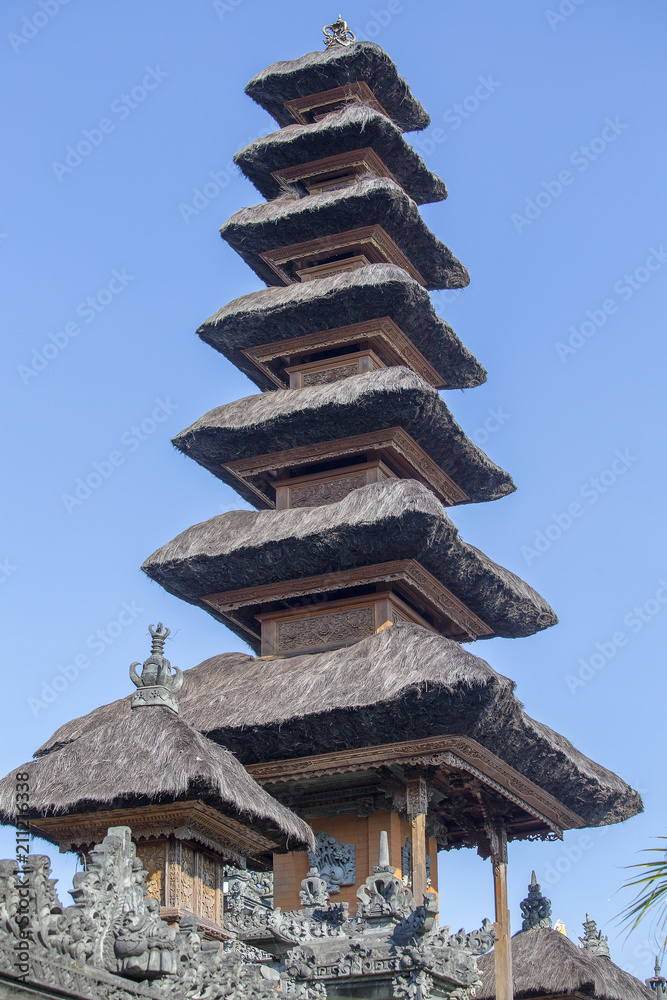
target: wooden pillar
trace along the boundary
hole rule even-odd
[[[428,807],[428,793],[425,778],[419,777],[414,779],[409,779],[406,784],[407,794],[407,810],[410,817],[411,827],[411,875],[413,899],[414,905],[422,905],[424,895],[428,892],[427,882],[426,859],[426,815]]]
[[[508,861],[506,832],[502,825],[489,830],[492,849],[491,859],[493,867],[494,885],[496,942],[494,949],[496,992],[496,1000],[513,1000],[513,985],[510,916],[508,902],[507,879],[507,865]]]

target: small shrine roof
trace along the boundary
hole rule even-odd
[[[257,496],[222,465],[239,459],[277,453],[285,450],[400,426],[467,495],[472,502],[483,502],[497,499],[514,491],[515,486],[509,474],[493,463],[479,447],[464,433],[435,389],[414,373],[404,367],[393,367],[350,377],[331,383],[246,397],[215,408],[172,439],[176,447],[230,485],[255,506],[260,506]]]
[[[460,644],[413,624],[395,625],[353,645],[331,651],[266,661],[238,651],[216,655],[185,672],[180,699],[182,717],[231,749],[247,765],[424,738],[452,733],[472,738],[579,815],[590,826],[620,822],[642,811],[641,797],[619,777],[583,755],[566,738],[528,716],[514,693],[515,684]],[[129,698],[99,708],[61,727],[38,752],[42,753],[74,741],[127,712]]]
[[[351,105],[312,124],[293,124],[254,141],[235,155],[235,162],[266,199],[273,199],[285,190],[271,172],[330,157],[333,152],[340,154],[364,148],[372,148],[411,198],[418,204],[440,201],[448,196],[444,181],[428,169],[422,159],[406,141],[397,127],[380,112],[365,106]]]
[[[443,378],[449,388],[467,388],[482,384],[486,379],[486,372],[445,321],[437,315],[427,291],[400,267],[392,264],[372,264],[351,272],[344,272],[312,281],[262,289],[231,301],[204,323],[197,331],[202,340],[224,355],[263,390],[276,389],[276,385],[242,352],[246,349],[270,342],[286,340],[360,322],[387,317],[393,320]]]
[[[381,226],[423,278],[427,289],[464,288],[470,280],[467,270],[453,254],[431,231],[421,218],[417,205],[398,184],[388,178],[363,178],[352,187],[311,195],[307,198],[285,195],[265,204],[239,209],[220,229],[221,235],[267,285],[278,285],[286,283],[259,254],[365,227]]]
[[[293,850],[315,842],[310,827],[263,789],[228,750],[204,736],[185,719],[168,708],[156,706],[132,709],[129,698],[118,703],[120,710],[83,734],[46,754],[15,769],[0,782],[0,822],[16,822],[16,772],[29,772],[30,816],[39,818],[143,804],[200,799],[226,815],[231,815],[268,834],[286,849]]]
[[[607,957],[592,955],[584,949],[578,947],[558,930],[538,929],[516,934],[512,939],[512,961],[515,1000],[536,997],[552,997],[583,996],[604,1000],[647,1000],[654,995],[651,990],[633,976],[623,971]],[[476,992],[476,1000],[495,1000],[495,976],[493,951],[477,960],[482,984]]]
[[[310,52],[296,59],[277,62],[267,67],[250,80],[245,89],[246,93],[269,113],[282,126],[292,124],[294,119],[284,106],[285,102],[358,82],[365,82],[392,119],[402,131],[420,130],[429,125],[430,119],[424,108],[413,96],[407,83],[399,74],[395,64],[384,50],[373,42],[360,41],[348,46],[334,45],[321,51]]]
[[[405,559],[416,560],[500,637],[529,636],[558,622],[555,614],[545,600],[524,581],[460,538],[443,505],[427,487],[413,480],[391,479],[355,490],[337,503],[317,507],[260,511],[230,511],[191,527],[152,554],[141,568],[169,592],[218,616],[203,597],[241,587],[253,587]],[[236,626],[244,639],[250,641],[242,626]],[[234,624],[222,618],[234,630]]]

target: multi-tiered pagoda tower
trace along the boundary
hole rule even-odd
[[[268,67],[248,84],[247,93],[274,117],[281,129],[238,152],[236,162],[268,202],[239,211],[222,227],[222,235],[268,287],[230,302],[198,329],[201,338],[257,383],[261,393],[214,409],[176,437],[175,444],[258,509],[229,512],[189,528],[146,560],[143,569],[168,591],[208,612],[247,642],[255,653],[225,653],[184,672],[177,696],[162,690],[158,708],[141,700],[139,717],[126,698],[61,727],[26,768],[40,781],[42,812],[34,826],[63,847],[85,851],[102,833],[110,802],[123,805],[112,821],[127,823],[153,887],[181,877],[172,846],[186,837],[172,802],[196,795],[205,753],[207,798],[197,815],[229,830],[229,808],[214,768],[237,768],[210,746],[228,748],[264,789],[251,809],[253,782],[245,775],[244,824],[237,824],[233,850],[273,868],[273,902],[267,905],[262,879],[240,870],[229,876],[229,920],[216,910],[203,929],[259,945],[291,977],[335,996],[444,997],[475,984],[475,957],[490,947],[490,928],[469,936],[433,930],[438,888],[443,910],[455,918],[456,903],[437,879],[437,852],[469,846],[492,861],[496,904],[494,992],[499,1000],[512,998],[512,956],[507,898],[507,844],[516,839],[557,839],[568,829],[619,822],[641,810],[640,797],[615,775],[584,757],[564,738],[526,716],[510,682],[463,645],[483,638],[528,636],[557,623],[553,610],[530,586],[461,539],[446,510],[453,505],[494,500],[514,491],[514,483],[458,427],[438,391],[480,385],[487,373],[433,309],[428,291],[466,286],[468,271],[422,222],[417,205],[446,198],[446,188],[402,137],[430,121],[387,55],[374,43],[356,43],[341,20],[325,28],[326,50]],[[155,769],[166,768],[160,726],[186,743],[191,769],[174,782],[146,780],[132,792],[122,766],[101,793],[65,788],[70,756],[84,768],[121,733],[136,741],[138,718],[154,744]],[[11,819],[12,784],[0,783],[0,816]],[[216,842],[216,866],[229,856],[230,836]],[[178,909],[203,919],[187,892]],[[157,829],[166,844],[164,853],[148,849]],[[201,832],[189,836],[188,849],[202,852]],[[152,894],[169,919],[166,895]],[[267,828],[276,848],[267,858]]]
[[[216,408],[177,436],[175,445],[237,491],[258,510],[231,511],[190,528],[152,555],[142,568],[168,591],[204,609],[249,643],[259,659],[229,653],[201,666],[182,703],[198,700],[198,725],[233,748],[257,779],[311,823],[318,837],[318,854],[275,857],[275,905],[298,907],[299,884],[314,862],[342,901],[350,902],[377,858],[378,833],[387,830],[391,863],[420,900],[429,885],[437,890],[436,853],[441,849],[471,845],[494,860],[501,983],[509,974],[506,862],[507,840],[560,836],[565,828],[615,821],[636,811],[639,799],[613,776],[583,759],[564,740],[523,716],[509,683],[459,645],[481,639],[528,636],[557,622],[553,610],[530,586],[461,539],[446,511],[451,505],[495,500],[514,490],[514,483],[457,426],[438,390],[480,385],[487,375],[449,326],[435,314],[427,291],[463,287],[470,281],[466,269],[421,220],[417,205],[446,198],[446,188],[404,140],[403,132],[424,128],[430,120],[385,52],[373,43],[356,43],[341,20],[325,28],[326,50],[267,67],[245,89],[281,127],[237,153],[236,163],[268,201],[238,212],[222,226],[221,235],[269,287],[231,302],[201,326],[199,336],[257,383],[262,393]]]

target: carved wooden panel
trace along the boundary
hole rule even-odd
[[[163,901],[167,918],[177,919],[180,913],[192,913],[207,924],[221,925],[223,908],[222,894],[224,859],[189,842],[172,837],[169,840],[166,855],[166,889]]]
[[[394,477],[394,473],[380,461],[371,462],[332,471],[327,471],[306,476],[275,480],[276,498],[276,509],[300,508],[325,505],[339,501],[356,489]]]
[[[370,348],[353,353],[347,353],[327,359],[304,363],[286,368],[290,381],[289,389],[296,389],[313,385],[328,384],[354,375],[366,373],[386,367],[383,361]]]
[[[180,905],[189,912],[195,912],[195,853],[193,848],[179,841],[180,855],[176,863],[177,877],[177,887]]]
[[[291,652],[326,645],[353,642],[373,634],[375,627],[374,607],[370,606],[359,610],[340,611],[327,614],[318,614],[311,617],[278,623],[277,634],[276,652]]]
[[[352,364],[331,366],[319,371],[313,371],[302,374],[302,385],[305,386],[328,384],[359,373],[359,365],[354,363]]]
[[[277,341],[244,349],[243,353],[279,387],[284,388],[288,382],[283,366],[301,363],[308,355],[338,347],[342,349],[355,345],[372,349],[387,366],[403,365],[411,369],[437,388],[444,388],[447,384],[446,378],[432,366],[390,317],[385,316],[377,319],[317,332],[288,340]]]
[[[335,256],[342,257],[346,254],[353,256],[363,255],[369,263],[393,263],[405,270],[417,281],[426,288],[426,281],[418,270],[384,229],[381,225],[373,225],[326,236],[303,242],[261,252],[259,255],[287,285],[300,279],[296,272],[305,270],[318,265],[328,265],[328,258]],[[333,264],[347,263],[344,259]]]
[[[211,856],[201,855],[200,862],[201,895],[200,900],[200,915],[206,920],[213,922],[218,922],[219,899],[219,889],[218,864]]]
[[[353,271],[362,268],[370,263],[369,259],[363,254],[358,254],[353,256],[345,258],[339,260],[310,265],[304,268],[299,268],[295,270],[295,274],[301,282],[308,281],[329,276],[337,273]]]
[[[308,124],[321,120],[325,115],[338,110],[349,104],[362,104],[372,108],[389,118],[388,114],[365,81],[355,81],[340,87],[284,102],[284,106],[292,116],[297,123]]]
[[[320,506],[335,502],[343,498],[354,490],[366,485],[366,478],[364,474],[354,476],[340,477],[331,482],[319,482],[290,489],[290,508]]]
[[[165,905],[167,850],[167,840],[139,840],[137,844],[137,855],[141,860],[143,866],[148,873],[146,880],[146,885],[149,896],[156,899],[161,905]]]
[[[403,621],[409,621],[427,628],[432,628],[422,617],[402,601],[399,596],[388,589],[376,594],[370,594],[365,597],[351,597],[318,605],[294,609],[288,609],[257,615],[262,627],[262,655],[287,655],[316,649],[333,648],[354,643],[373,634],[381,628],[393,624],[397,610]]]

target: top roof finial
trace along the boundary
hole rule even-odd
[[[552,928],[551,913],[551,901],[542,895],[541,888],[533,870],[528,891],[528,895],[520,904],[523,920],[522,928],[524,932],[536,929],[548,929]]]
[[[339,13],[337,21],[323,28],[323,32],[325,39],[325,47],[329,48],[335,45],[348,46],[356,41],[356,37],[352,31],[348,29],[347,21],[343,21]]]
[[[597,928],[596,922],[586,913],[586,919],[583,924],[584,930],[584,937],[579,938],[581,948],[598,957],[604,957],[609,958],[610,954],[608,944],[608,938],[601,933]]]
[[[156,627],[148,626],[151,637],[151,652],[148,658],[144,661],[141,676],[137,672],[136,667],[140,666],[138,661],[130,664],[130,677],[137,688],[131,699],[131,708],[154,706],[167,707],[178,713],[178,700],[177,695],[183,683],[183,674],[179,667],[173,667],[174,673],[170,662],[164,655],[164,643],[170,632],[169,628],[164,628],[161,622]]]

